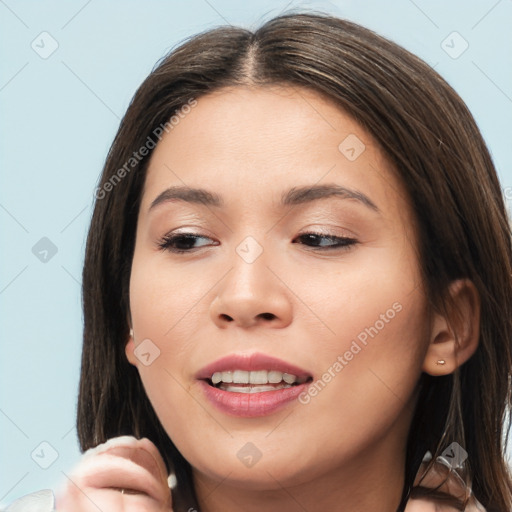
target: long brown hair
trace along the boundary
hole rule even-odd
[[[452,375],[441,377],[421,376],[417,406],[408,441],[402,509],[413,491],[413,480],[426,449],[436,456],[454,440],[469,453],[473,491],[488,511],[512,510],[512,484],[505,460],[507,407],[511,404],[512,274],[511,234],[500,187],[491,157],[473,118],[463,101],[431,67],[398,45],[354,23],[322,14],[288,13],[268,21],[255,31],[225,26],[192,37],[163,59],[138,89],[126,113],[106,159],[88,235],[83,277],[84,336],[77,423],[82,451],[118,435],[129,434],[152,439],[176,475],[175,511],[198,507],[191,476],[191,468],[168,437],[149,402],[136,369],[125,360],[124,347],[128,337],[129,283],[137,218],[150,152],[134,164],[133,156],[184,104],[225,86],[281,84],[313,90],[335,102],[373,136],[391,162],[413,205],[419,236],[419,262],[432,308],[448,308],[447,286],[455,279],[465,277],[474,283],[481,297],[480,345],[472,358]]]

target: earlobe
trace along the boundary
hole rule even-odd
[[[125,354],[128,360],[132,365],[137,366],[136,363],[137,358],[135,357],[134,352],[135,348],[135,344],[133,336],[133,329],[130,329],[130,332],[128,340],[125,345]]]
[[[448,291],[450,298],[447,311],[442,313],[435,313],[430,334],[431,338],[423,364],[423,371],[433,376],[447,375],[453,372],[473,355],[478,347],[480,320],[480,298],[474,283],[468,279],[460,279],[451,283]]]

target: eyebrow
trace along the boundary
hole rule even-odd
[[[326,184],[297,187],[293,187],[281,195],[281,206],[290,206],[307,203],[320,199],[332,197],[338,197],[342,199],[350,199],[357,200],[365,206],[379,213],[379,209],[371,199],[362,192],[334,184]],[[201,204],[206,206],[223,207],[225,203],[221,196],[205,189],[185,186],[173,186],[165,190],[154,199],[150,206],[148,212],[161,204],[177,200],[195,204]]]

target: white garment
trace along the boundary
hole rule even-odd
[[[55,496],[51,489],[44,489],[24,496],[16,500],[5,509],[0,512],[55,512]]]

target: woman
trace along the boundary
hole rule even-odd
[[[295,511],[511,510],[512,485],[504,457],[505,412],[510,399],[512,297],[510,230],[495,169],[475,122],[459,96],[428,65],[395,44],[355,24],[325,15],[289,14],[272,19],[255,32],[225,26],[190,39],[164,59],[137,91],[111,148],[98,189],[88,238],[83,278],[85,328],[77,426],[82,450],[90,450],[57,495],[56,510]]]

